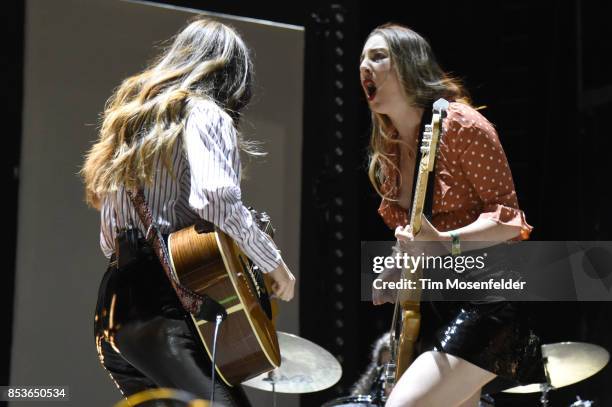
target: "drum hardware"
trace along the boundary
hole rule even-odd
[[[548,356],[543,354],[543,361],[546,383],[540,384],[541,392],[540,402],[543,407],[548,407],[549,403],[548,396],[549,391],[553,389],[550,376],[549,369]]]
[[[540,384],[540,392],[541,390],[540,402],[543,407],[548,407],[549,405],[548,395],[549,391],[553,389],[551,385],[547,383],[542,383],[544,384]]]
[[[371,394],[374,398],[373,402],[378,402],[382,405],[384,405],[387,399],[388,394],[390,393],[393,387],[395,380],[395,363],[386,363],[379,367],[379,372],[378,379],[374,385],[373,390]]]
[[[382,390],[386,395],[392,388],[395,383],[396,365],[394,362],[387,362],[382,367],[382,373],[379,380],[381,381],[382,385]]]
[[[479,405],[479,407],[495,407],[495,400],[488,394],[482,394],[480,398]]]
[[[350,396],[337,398],[328,402],[324,403],[321,407],[381,407],[382,405],[374,402],[372,396],[367,395],[357,395],[355,396]]]
[[[593,407],[594,405],[593,401],[585,400],[583,400],[579,397],[581,396],[576,396],[576,398],[577,400],[568,407]]]
[[[342,397],[331,400],[322,405],[322,407],[381,407],[385,405],[387,399],[387,395],[390,391],[394,383],[395,365],[392,363],[386,363],[377,367],[376,381],[372,385],[370,394],[366,395],[355,395]]]
[[[264,381],[270,383],[271,387],[273,402],[273,407],[277,407],[276,383],[276,377],[274,371],[271,371],[267,373],[267,377],[262,379]]]

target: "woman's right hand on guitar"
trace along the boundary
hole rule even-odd
[[[272,288],[274,297],[278,298],[284,301],[289,301],[293,298],[294,294],[294,288],[296,280],[294,276],[291,272],[287,267],[283,261],[281,261],[281,264],[275,269],[268,274],[273,279]]]

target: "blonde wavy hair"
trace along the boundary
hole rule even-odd
[[[237,125],[241,111],[248,103],[251,97],[252,63],[248,48],[235,30],[219,22],[198,17],[171,39],[170,45],[143,71],[124,80],[105,104],[98,140],[87,153],[81,173],[85,185],[86,203],[99,209],[101,197],[122,187],[130,189],[153,182],[155,168],[153,158],[159,153],[171,173],[171,154],[178,137],[182,135],[193,101],[205,99],[212,101],[229,114]]]
[[[380,35],[385,41],[389,49],[391,64],[396,71],[401,86],[413,105],[425,109],[431,109],[434,101],[440,98],[461,102],[469,105],[471,102],[468,94],[459,80],[444,72],[437,62],[429,44],[423,37],[414,31],[402,25],[387,23],[376,28],[369,34],[368,39],[375,35]],[[381,187],[385,179],[385,174],[389,171],[396,171],[401,176],[399,169],[391,157],[392,146],[403,142],[393,136],[394,129],[388,116],[383,114],[372,112],[372,127],[369,150],[369,164],[368,175],[371,183],[379,195],[386,199],[395,200],[383,194]]]

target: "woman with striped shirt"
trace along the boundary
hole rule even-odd
[[[272,277],[274,295],[288,302],[293,296],[295,279],[284,263],[273,241],[259,229],[241,199],[239,150],[248,152],[237,131],[238,118],[251,97],[252,65],[248,49],[235,31],[223,24],[205,19],[197,19],[180,32],[168,48],[144,71],[125,80],[114,93],[106,105],[99,137],[87,155],[82,172],[85,184],[87,203],[101,211],[101,248],[107,258],[114,260],[116,251],[115,240],[118,231],[134,225],[144,237],[145,231],[126,191],[141,187],[155,223],[163,234],[168,234],[203,219],[212,223],[233,238],[258,267]],[[100,360],[124,396],[154,387],[170,387],[183,389],[205,399],[211,395],[210,362],[185,321],[186,315],[154,254],[148,254],[128,269],[119,269],[112,261],[101,283],[95,321],[95,337]],[[226,406],[249,405],[241,389],[216,383],[216,399]]]

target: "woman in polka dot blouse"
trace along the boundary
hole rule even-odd
[[[466,92],[459,82],[444,73],[436,62],[429,45],[419,34],[403,26],[387,24],[373,30],[365,43],[361,57],[360,78],[372,115],[372,127],[369,176],[374,187],[383,199],[378,212],[400,242],[421,241],[450,241],[453,235],[460,239],[494,244],[506,241],[527,239],[532,228],[519,208],[510,168],[494,127],[470,105]],[[527,310],[519,304],[504,302],[482,304],[468,303],[441,305],[445,308],[427,320],[427,306],[423,310],[423,322],[433,324],[430,351],[422,353],[398,381],[386,405],[390,407],[420,406],[469,407],[478,405],[482,387],[488,384],[487,389],[541,380],[542,366],[538,337],[533,334],[528,323]],[[441,96],[451,102],[443,126],[443,137],[438,149],[435,171],[431,223],[423,217],[421,231],[413,236],[408,225],[412,196],[414,167],[418,160],[417,143],[424,113]],[[374,303],[382,303],[386,299],[374,296]]]

